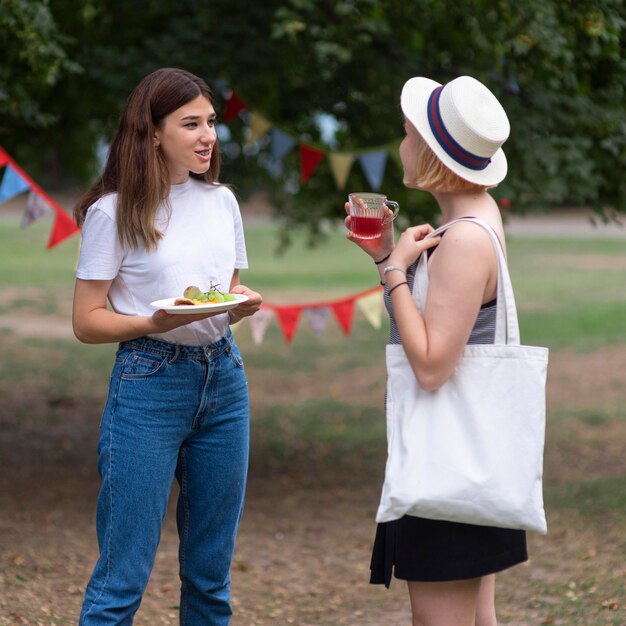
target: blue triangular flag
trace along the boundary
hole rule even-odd
[[[296,139],[277,129],[272,129],[271,134],[271,152],[274,159],[281,162],[282,160],[294,146],[296,143]]]
[[[16,172],[10,164],[6,166],[6,167],[0,188],[0,203],[10,199],[19,194],[31,188],[30,185]]]
[[[359,161],[366,177],[372,189],[379,190],[382,184],[383,177],[387,158],[387,153],[384,149],[380,151],[364,153],[359,156]]]
[[[216,79],[212,81],[212,86],[214,90],[215,91],[221,93],[219,94],[223,94],[228,90],[229,86],[228,82],[224,79]]]

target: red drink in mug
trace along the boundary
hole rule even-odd
[[[352,233],[357,237],[366,239],[379,237],[382,231],[383,221],[383,217],[356,216],[352,216],[351,225]]]
[[[383,225],[395,219],[399,209],[399,204],[393,201],[387,200],[386,196],[382,194],[362,192],[349,193],[349,211],[351,218],[351,231],[355,237],[362,239],[375,239],[381,236]],[[390,207],[393,211],[393,215],[385,217],[385,207]]]

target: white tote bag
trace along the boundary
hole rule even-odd
[[[542,493],[543,454],[545,431],[545,387],[548,358],[548,348],[521,345],[515,301],[505,258],[497,236],[489,225],[475,218],[461,218],[481,225],[490,235],[498,256],[497,314],[495,344],[468,345],[450,379],[437,391],[426,391],[420,388],[401,345],[387,345],[386,356],[388,377],[386,397],[388,454],[381,499],[376,518],[377,522],[387,522],[407,515],[481,525],[547,532]],[[423,314],[428,286],[427,254],[422,254],[417,265],[413,294],[416,303]],[[431,237],[443,232],[457,220],[433,232]]]

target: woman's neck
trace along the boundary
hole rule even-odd
[[[440,208],[442,216],[442,224],[446,223],[459,218],[467,216],[474,216],[478,217],[483,216],[497,208],[493,199],[487,191],[461,191],[457,192],[432,192]]]

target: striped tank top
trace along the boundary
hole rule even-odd
[[[482,305],[468,340],[468,344],[493,344],[495,340],[496,310],[496,299]],[[396,324],[390,297],[389,298],[388,287],[385,285],[384,296],[384,302],[390,317],[390,344],[401,344],[400,335]],[[407,281],[412,292],[414,281],[417,262],[408,268],[407,273]]]

